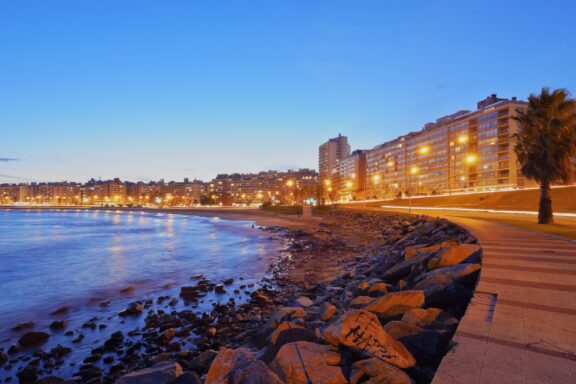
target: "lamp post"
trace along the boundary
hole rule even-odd
[[[409,200],[409,208],[408,213],[411,214],[412,204],[412,198],[411,183],[412,175],[416,175],[417,174],[419,170],[418,167],[414,166],[410,168],[408,180]]]

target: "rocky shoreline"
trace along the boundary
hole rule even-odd
[[[27,365],[16,375],[21,383],[199,383],[429,383],[441,359],[450,347],[450,340],[470,299],[479,275],[481,250],[469,233],[445,220],[419,216],[387,216],[376,214],[337,211],[329,214],[315,231],[292,230],[270,227],[263,229],[289,239],[288,255],[272,267],[272,275],[256,286],[234,284],[236,292],[250,296],[240,305],[231,296],[228,301],[214,303],[212,311],[200,313],[193,310],[194,304],[211,292],[224,292],[232,287],[233,277],[218,284],[196,275],[192,284],[181,288],[179,298],[159,297],[154,301],[133,302],[120,316],[145,316],[145,326],[128,332],[116,331],[79,364],[74,377],[65,379],[50,375],[51,368],[63,363],[72,346],[60,346],[46,352],[40,348],[27,359]],[[40,344],[49,335],[42,332],[28,332],[20,341],[21,346]],[[0,368],[14,363],[10,351],[0,351]],[[191,309],[170,310],[170,304],[181,301]],[[184,340],[193,342],[192,348]]]

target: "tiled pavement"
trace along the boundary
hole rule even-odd
[[[450,220],[470,230],[478,239],[483,248],[483,265],[479,284],[475,295],[454,337],[455,347],[444,358],[434,378],[433,384],[479,383],[532,384],[540,383],[567,384],[576,384],[576,243],[545,234],[474,219],[450,217]]]

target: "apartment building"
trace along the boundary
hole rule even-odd
[[[337,163],[350,156],[350,146],[348,143],[348,138],[339,134],[338,137],[330,139],[319,147],[319,174],[320,180],[332,180],[332,170]]]
[[[515,99],[501,99],[494,94],[477,103],[475,111],[462,110],[427,124],[421,131],[413,132],[377,146],[366,153],[366,182],[365,197],[373,199],[387,199],[409,195],[434,195],[434,194],[522,187],[526,186],[526,180],[520,175],[511,137],[518,129],[517,123],[513,118],[516,114],[516,110],[525,106],[525,102]]]
[[[265,202],[276,203],[292,203],[315,195],[318,183],[318,174],[313,170],[305,169],[289,170],[285,172],[273,171],[267,171],[256,173],[242,174],[238,173],[230,174],[220,174],[208,184],[208,196],[217,204],[225,205],[246,204],[260,204]]]
[[[350,156],[336,163],[333,167],[331,177],[331,182],[325,184],[330,184],[332,189],[336,192],[336,199],[348,201],[363,197],[365,189],[366,175],[366,155],[367,151],[363,150],[354,150]]]

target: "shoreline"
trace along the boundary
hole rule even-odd
[[[219,207],[199,208],[180,207],[167,208],[127,207],[96,207],[74,206],[0,206],[0,209],[13,210],[69,210],[73,211],[77,210],[90,211],[107,211],[161,213],[185,215],[204,217],[217,217],[224,220],[243,221],[252,221],[259,226],[266,227],[280,226],[291,229],[309,229],[322,222],[322,218],[317,216],[304,219],[296,215],[292,215],[263,211],[257,208],[250,208],[246,207],[238,208],[234,207],[226,208]]]
[[[469,234],[444,220],[413,216],[409,221],[406,217],[375,214],[340,212],[304,221],[299,218],[250,209],[209,209],[121,209],[97,208],[108,211],[137,211],[217,217],[227,220],[255,221],[259,225],[269,224],[264,230],[284,236],[289,242],[288,250],[290,257],[280,260],[272,269],[270,278],[265,278],[245,292],[248,296],[247,303],[239,305],[233,301],[218,302],[212,311],[201,316],[193,315],[190,311],[170,312],[154,309],[153,303],[143,303],[144,307],[134,316],[144,316],[147,310],[146,326],[136,332],[121,333],[117,339],[111,338],[84,360],[77,373],[79,383],[94,380],[111,383],[123,375],[165,361],[172,361],[184,370],[202,377],[209,383],[219,382],[207,380],[219,362],[218,357],[222,351],[239,351],[246,347],[255,351],[261,338],[269,338],[270,334],[259,336],[284,306],[301,307],[307,314],[302,317],[281,319],[307,329],[304,340],[311,340],[324,346],[323,329],[328,323],[352,310],[389,293],[404,289],[400,281],[394,286],[369,276],[379,276],[382,272],[402,264],[405,249],[416,241],[415,237],[424,228],[452,228],[450,232],[420,245],[426,246],[444,239],[458,238],[462,242],[472,242]],[[215,289],[217,284],[201,279],[181,292],[196,300]],[[437,352],[432,364],[424,360],[426,370],[407,370],[419,382],[428,382],[433,369],[445,352]],[[452,309],[445,317],[453,322],[441,332],[453,332],[454,318],[463,315],[463,309]],[[324,321],[317,318],[326,305],[334,307],[333,319]],[[180,342],[190,335],[194,336],[194,345],[189,350]],[[272,351],[266,348],[259,353],[276,355],[283,345],[276,345]],[[28,366],[24,373],[41,377],[36,368]],[[368,293],[371,285],[378,286],[380,290]],[[284,342],[301,340],[286,336]],[[120,353],[118,362],[109,355]],[[434,256],[434,252],[428,252],[426,258]],[[414,228],[411,223],[420,223]]]

